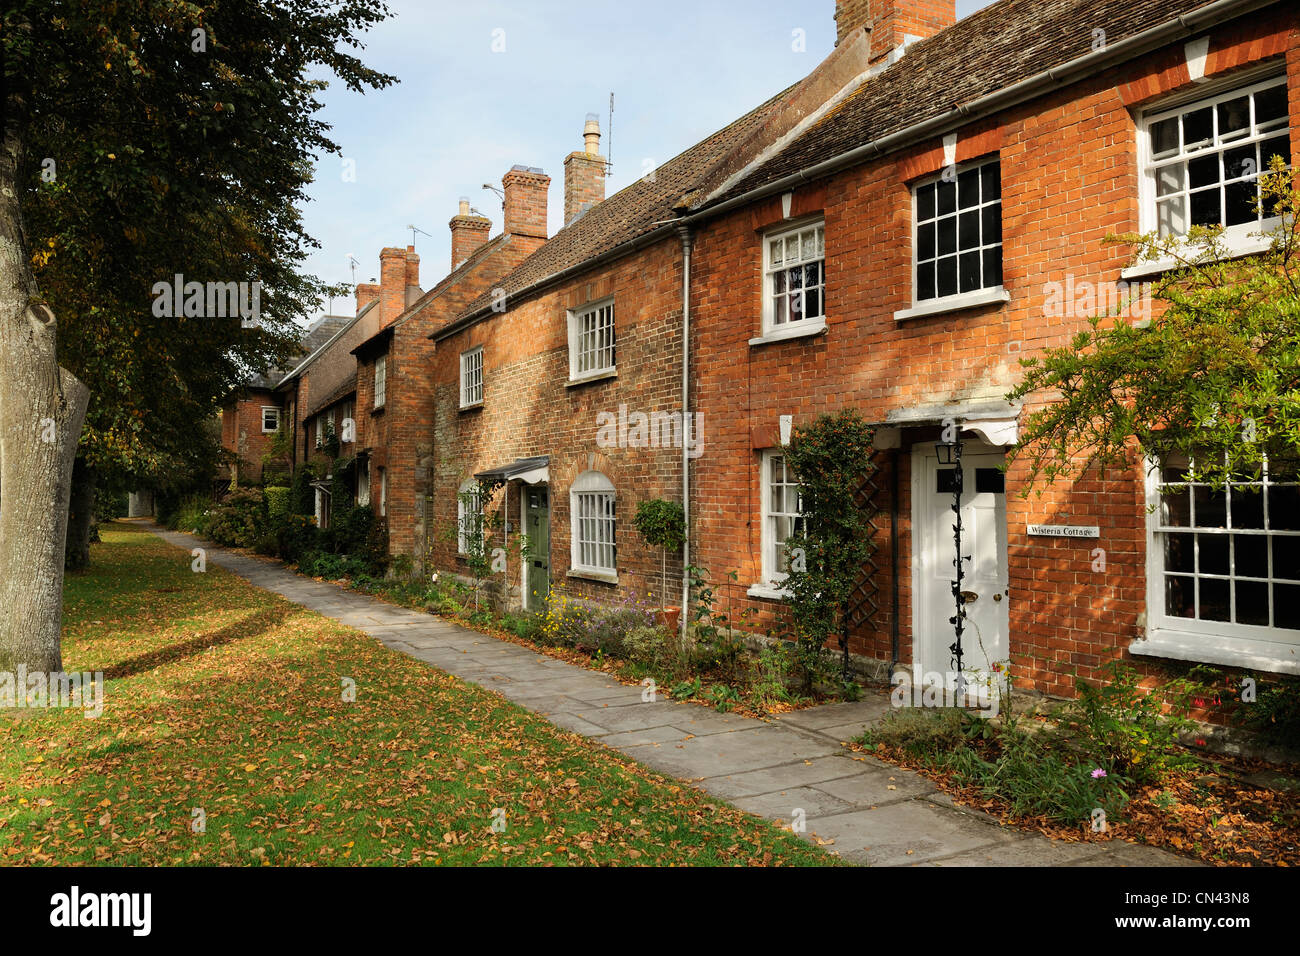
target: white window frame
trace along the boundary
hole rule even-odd
[[[610,579],[617,578],[617,497],[615,487],[608,477],[599,471],[590,470],[582,473],[574,480],[570,490],[571,568],[573,572]],[[595,561],[583,560],[594,556]],[[602,532],[607,527],[608,535]]]
[[[370,461],[368,457],[362,461],[361,465],[358,469],[356,501],[358,506],[366,506],[370,504]]]
[[[324,427],[324,415],[321,413],[316,416],[314,429],[315,431],[315,445],[318,449],[322,447],[324,443],[325,434]]]
[[[763,234],[762,241],[763,283],[762,290],[762,338],[792,337],[810,334],[826,327],[826,278],[825,223],[824,217],[818,217],[795,224],[783,224],[779,229]],[[811,257],[804,257],[801,242],[799,266],[820,264],[820,314],[812,317],[803,316],[791,320],[788,304],[785,310],[785,319],[778,322],[775,307],[775,287],[777,274],[786,272],[792,267],[787,257],[783,255],[781,264],[775,266],[772,247],[776,241],[799,237],[811,230],[814,234],[815,250]]]
[[[468,544],[468,535],[471,523],[476,520],[482,530],[484,518],[484,499],[478,479],[470,478],[461,484],[457,496],[457,553],[461,555],[469,555]],[[463,496],[473,493],[477,507],[474,511],[468,506]]]
[[[273,433],[279,429],[281,411],[278,406],[261,406],[261,430],[263,434],[268,434]],[[266,422],[268,411],[274,413],[275,423],[273,427],[268,428]]]
[[[373,409],[383,408],[386,403],[386,377],[387,355],[383,354],[376,358],[374,369],[374,396]]]
[[[387,471],[383,466],[378,469],[380,479],[379,502],[378,514],[382,517],[386,517],[387,490],[388,480]]]
[[[762,580],[758,586],[759,590],[774,589],[778,592],[777,596],[783,596],[782,587],[789,573],[779,569],[780,557],[774,533],[774,519],[778,517],[794,517],[797,525],[802,516],[791,512],[774,512],[771,507],[772,484],[771,479],[772,461],[777,458],[783,459],[783,487],[799,487],[791,479],[785,450],[778,448],[763,450],[760,459],[760,532]]]
[[[1158,231],[1157,180],[1159,168],[1187,161],[1189,157],[1219,155],[1239,146],[1291,135],[1289,116],[1284,124],[1262,133],[1256,132],[1253,93],[1289,82],[1285,74],[1272,65],[1267,75],[1245,82],[1236,77],[1230,84],[1219,85],[1216,91],[1195,97],[1184,97],[1142,112],[1139,123],[1140,188],[1140,229],[1143,233]],[[1180,138],[1179,155],[1153,160],[1152,127],[1163,120],[1206,107],[1212,108],[1216,145],[1188,154]],[[1218,105],[1244,95],[1252,95],[1252,120],[1248,134],[1217,146]],[[1272,217],[1264,220],[1225,227],[1222,240],[1231,252],[1245,254],[1268,249],[1269,242],[1257,235],[1268,232],[1279,224],[1280,217]],[[1183,193],[1189,199],[1184,214],[1190,224],[1190,183],[1185,182]],[[1223,190],[1225,182],[1221,179],[1219,188]],[[1290,153],[1285,158],[1290,162]],[[1224,209],[1221,201],[1221,216]]]
[[[982,175],[980,201],[973,207],[962,209],[958,193],[953,216],[956,221],[955,255],[958,260],[958,288],[955,293],[944,296],[938,295],[938,264],[943,257],[936,255],[935,295],[925,299],[919,298],[920,284],[919,232],[923,224],[920,218],[919,201],[920,189],[944,180],[944,171],[915,182],[911,190],[912,227],[911,240],[911,309],[895,315],[898,319],[947,309],[1007,300],[1003,279],[1005,275],[1005,225],[1002,200],[1003,193],[999,154],[992,154],[955,166],[955,187],[962,174],[997,164],[999,181],[998,200],[987,200],[983,194]],[[981,260],[981,285],[965,292],[960,290],[960,258],[963,252],[960,243],[960,219],[963,212],[976,212],[980,218],[981,242],[977,249],[963,250],[967,252],[977,251]],[[999,211],[999,240],[995,243],[983,243],[983,210],[997,204]],[[1000,251],[1001,273],[996,284],[984,284],[984,253],[995,248]],[[938,223],[941,217],[938,211],[936,190],[936,216],[928,222]]]
[[[1182,526],[1163,523],[1165,496],[1161,494],[1162,474],[1156,462],[1146,461],[1146,538],[1147,618],[1146,637],[1130,646],[1132,653],[1300,673],[1300,631],[1272,626],[1272,601],[1269,626],[1203,620],[1167,614],[1164,546],[1166,534],[1187,533],[1259,537],[1300,537],[1300,531],[1264,529],[1217,529],[1195,525]],[[1270,552],[1268,578],[1241,575],[1251,581],[1263,581],[1268,588],[1275,584],[1300,586],[1299,580],[1277,577]],[[1229,548],[1229,593],[1233,608],[1236,600],[1231,581],[1236,578],[1235,542]],[[1190,580],[1223,580],[1223,576],[1200,572],[1198,563]],[[1230,491],[1225,524],[1232,525]],[[1199,546],[1194,546],[1194,556],[1199,556]],[[1167,572],[1181,577],[1182,572]]]
[[[616,372],[617,366],[617,328],[614,298],[610,297],[568,311],[568,340],[570,364],[569,373],[570,381],[578,381],[607,375]],[[584,333],[582,327],[588,318],[594,318],[595,324],[591,332]],[[584,340],[595,340],[590,349],[583,348]],[[584,359],[589,355],[593,356],[584,369]]]
[[[463,351],[460,355],[460,408],[474,407],[483,404],[484,378],[483,345]]]

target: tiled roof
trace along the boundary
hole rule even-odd
[[[552,275],[639,238],[655,229],[657,224],[676,217],[675,206],[749,131],[763,121],[784,96],[783,92],[716,133],[655,169],[653,178],[643,177],[596,205],[564,228],[495,285],[511,296]],[[486,292],[472,303],[461,315],[471,314],[491,305],[492,293]]]
[[[307,410],[304,414],[304,420],[327,408],[356,391],[357,375],[355,371],[321,400],[311,402]]]
[[[322,317],[306,331],[302,339],[301,347],[297,354],[300,359],[309,355],[332,337],[353,319],[348,316],[327,315]],[[254,389],[273,390],[275,386],[288,372],[284,369],[274,369],[264,375],[254,375],[246,382],[246,387]]]
[[[778,154],[731,186],[716,202],[748,192],[870,142],[949,113],[959,107],[1094,51],[1094,30],[1104,30],[1104,42],[1109,46],[1209,4],[1213,0],[1000,0],[927,39],[913,43],[897,63],[868,80]]]

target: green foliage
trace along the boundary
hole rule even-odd
[[[129,509],[129,496],[127,492],[107,487],[99,486],[96,491],[94,511],[95,517],[102,522],[126,517]]]
[[[739,692],[729,685],[723,684],[717,684],[710,688],[708,698],[718,712],[726,713],[732,710],[742,700]]]
[[[1290,174],[1277,159],[1260,180],[1263,204],[1283,216],[1267,253],[1234,258],[1224,244],[1222,228],[1193,227],[1186,240],[1153,234],[1111,237],[1109,241],[1133,243],[1139,259],[1169,259],[1179,264],[1155,281],[1150,295],[1165,308],[1149,325],[1098,315],[1066,345],[1021,361],[1026,377],[1007,397],[1015,402],[1035,395],[1051,401],[1027,417],[1012,456],[1028,460],[1031,483],[1077,475],[1084,460],[1098,467],[1126,466],[1135,447],[1141,455],[1161,462],[1192,460],[1191,478],[1219,486],[1231,476],[1258,474],[1263,460],[1300,458],[1300,248],[1297,238],[1297,194]]]
[[[634,519],[634,525],[645,541],[652,546],[668,551],[674,551],[681,548],[685,539],[685,520],[682,504],[662,499],[649,499],[639,503]]]
[[[716,588],[709,580],[705,569],[689,565],[688,571],[694,602],[688,621],[688,633],[694,643],[694,658],[696,666],[708,669],[720,668],[727,677],[735,676],[744,644],[738,632],[753,613],[753,608],[745,607],[734,621],[730,605],[724,608],[717,606]],[[737,572],[731,571],[726,578],[734,585],[738,579]]]
[[[668,638],[662,628],[647,624],[629,629],[623,637],[623,648],[628,659],[650,670],[654,670],[662,666],[669,658]]]
[[[294,472],[291,482],[291,506],[295,514],[302,515],[313,515],[315,511],[315,493],[311,483],[316,477],[313,467],[308,463],[302,463]]]
[[[1178,737],[1195,726],[1187,716],[1194,696],[1209,692],[1205,685],[1190,677],[1179,677],[1169,680],[1146,692],[1141,687],[1141,676],[1130,664],[1114,659],[1103,668],[1104,678],[1099,688],[1081,679],[1075,679],[1079,698],[1065,707],[1064,713],[1077,718],[1080,734],[1077,744],[1108,773],[1143,785],[1161,782],[1170,771],[1187,765],[1191,759],[1178,744]]]
[[[747,691],[747,697],[756,710],[767,712],[781,704],[793,702],[795,698],[791,693],[791,686],[795,665],[795,655],[793,643],[784,641],[777,641],[767,644],[750,663],[750,672]]]
[[[1300,746],[1300,679],[1292,677],[1262,677],[1255,674],[1255,701],[1240,701],[1240,684],[1234,685],[1239,703],[1234,707],[1233,716],[1241,725],[1256,733],[1267,743],[1287,745],[1293,748]]]
[[[789,591],[792,624],[809,682],[817,672],[827,642],[837,635],[842,615],[874,549],[867,507],[859,502],[859,489],[872,471],[872,429],[850,408],[833,415],[823,415],[808,425],[797,428],[785,453],[787,465],[799,481],[802,524],[787,539],[784,549],[790,572],[782,585]]]
[[[296,564],[307,554],[319,551],[319,531],[313,519],[302,515],[292,514],[286,516],[274,532],[276,539],[278,556],[283,560]]]
[[[195,494],[187,496],[180,501],[179,505],[164,522],[169,529],[186,533],[195,533],[206,536],[209,516],[215,504],[211,496]]]
[[[268,517],[273,525],[277,526],[283,523],[290,513],[292,492],[290,488],[282,486],[270,486],[263,489]]]
[[[304,574],[329,580],[362,577],[368,575],[371,566],[364,560],[350,555],[315,551],[303,554],[299,561],[299,571]]]
[[[270,528],[262,493],[259,489],[240,488],[216,504],[210,511],[205,534],[220,545],[251,549]]]
[[[686,531],[684,510],[681,504],[663,499],[649,499],[639,503],[634,519],[634,525],[645,541],[652,546],[661,548],[661,602],[668,607],[666,559],[668,552],[680,550],[684,544]]]

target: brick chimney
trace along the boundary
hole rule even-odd
[[[547,197],[550,178],[541,169],[516,165],[502,179],[505,194],[504,209],[504,232],[512,236],[537,239],[544,241],[547,237]]]
[[[586,118],[584,132],[585,150],[571,153],[565,160],[565,193],[564,224],[568,224],[592,206],[602,201],[605,197],[606,159],[599,154],[600,129],[598,115],[589,112]]]
[[[956,0],[837,0],[835,17],[837,24],[837,45],[854,31],[863,27],[871,27],[872,54],[870,59],[874,62],[901,51],[906,44],[915,40],[927,38],[956,23]]]
[[[471,213],[470,203],[468,197],[461,197],[459,201],[459,212],[449,222],[452,237],[451,244],[451,266],[453,271],[466,261],[475,251],[488,241],[491,227],[490,219]]]
[[[359,314],[362,309],[370,303],[379,297],[380,287],[372,278],[371,283],[360,283],[355,286],[356,304],[356,312]]]
[[[380,328],[384,328],[397,318],[406,308],[408,284],[418,285],[418,257],[414,251],[414,246],[408,246],[404,249],[399,247],[385,247],[380,254]],[[408,282],[409,271],[413,265],[416,275],[416,282],[412,283]]]

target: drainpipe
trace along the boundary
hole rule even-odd
[[[689,443],[687,437],[691,420],[689,416],[690,291],[692,234],[689,226],[684,225],[677,228],[682,244],[682,272],[683,276],[682,299],[682,437],[682,501],[684,517],[684,537],[682,551],[683,569],[681,614],[679,627],[682,640],[686,637],[690,591],[689,575],[686,569],[690,563],[690,507],[689,503],[690,473]]]

